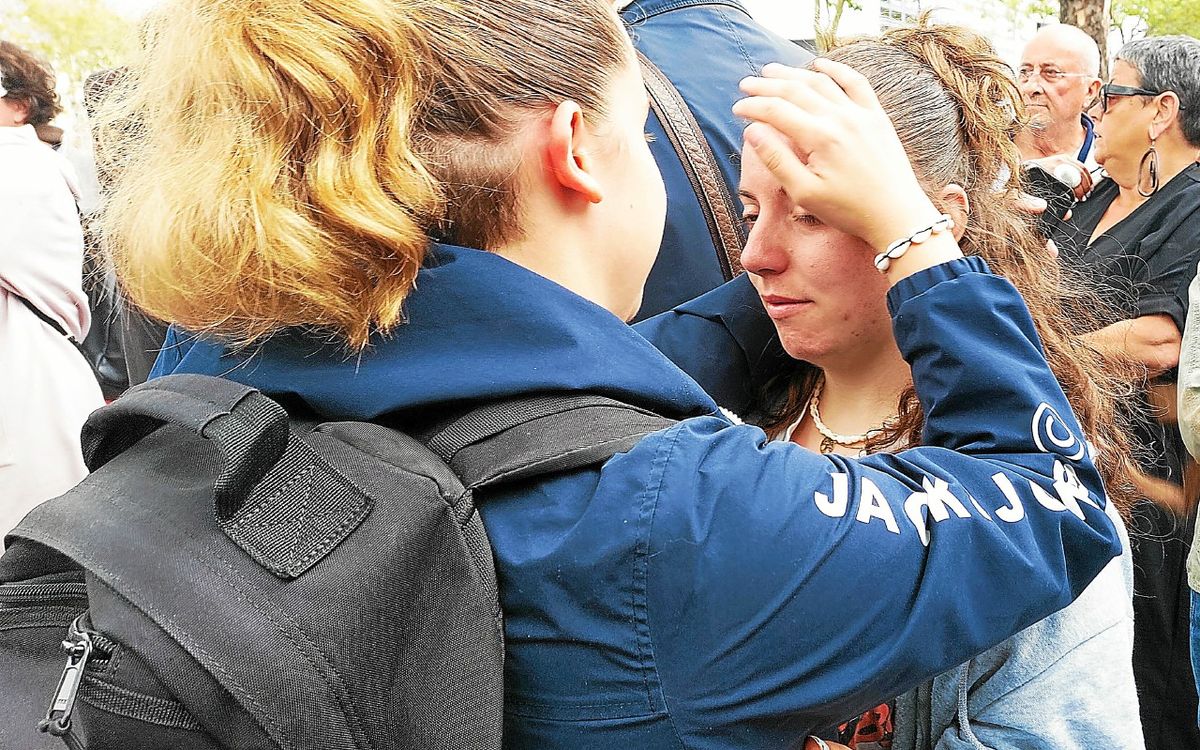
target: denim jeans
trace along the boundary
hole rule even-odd
[[[1198,692],[1200,692],[1200,593],[1192,589],[1191,594],[1191,654],[1194,680],[1196,680]],[[1198,712],[1197,723],[1200,727],[1200,712]]]

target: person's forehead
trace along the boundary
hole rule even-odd
[[[1137,85],[1140,79],[1140,75],[1134,67],[1124,60],[1117,59],[1114,63],[1111,76],[1112,81],[1129,85]]]
[[[1081,65],[1084,58],[1083,52],[1069,40],[1050,36],[1039,36],[1030,41],[1026,46],[1022,54],[1022,64],[1027,63],[1035,65],[1064,67]]]
[[[741,164],[739,188],[739,192],[760,201],[768,201],[774,199],[780,199],[791,202],[781,184],[758,156],[756,151],[751,148],[744,148],[741,157]]]

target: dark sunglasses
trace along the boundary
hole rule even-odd
[[[1109,97],[1144,96],[1157,96],[1166,92],[1162,91],[1154,91],[1142,88],[1107,83],[1102,85],[1096,103],[1100,103],[1102,113],[1108,113]],[[1181,104],[1179,110],[1185,109]]]

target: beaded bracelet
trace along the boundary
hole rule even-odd
[[[902,257],[912,245],[920,244],[936,234],[953,229],[954,223],[951,217],[947,214],[943,214],[930,225],[915,232],[909,236],[891,243],[884,252],[875,256],[874,263],[875,267],[882,273],[889,269],[891,261]]]

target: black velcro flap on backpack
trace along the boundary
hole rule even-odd
[[[318,562],[347,537],[370,512],[374,500],[334,468],[301,438],[293,434],[280,461],[264,476],[234,516],[220,524],[224,533],[261,565],[280,578],[291,579],[298,577]]]

